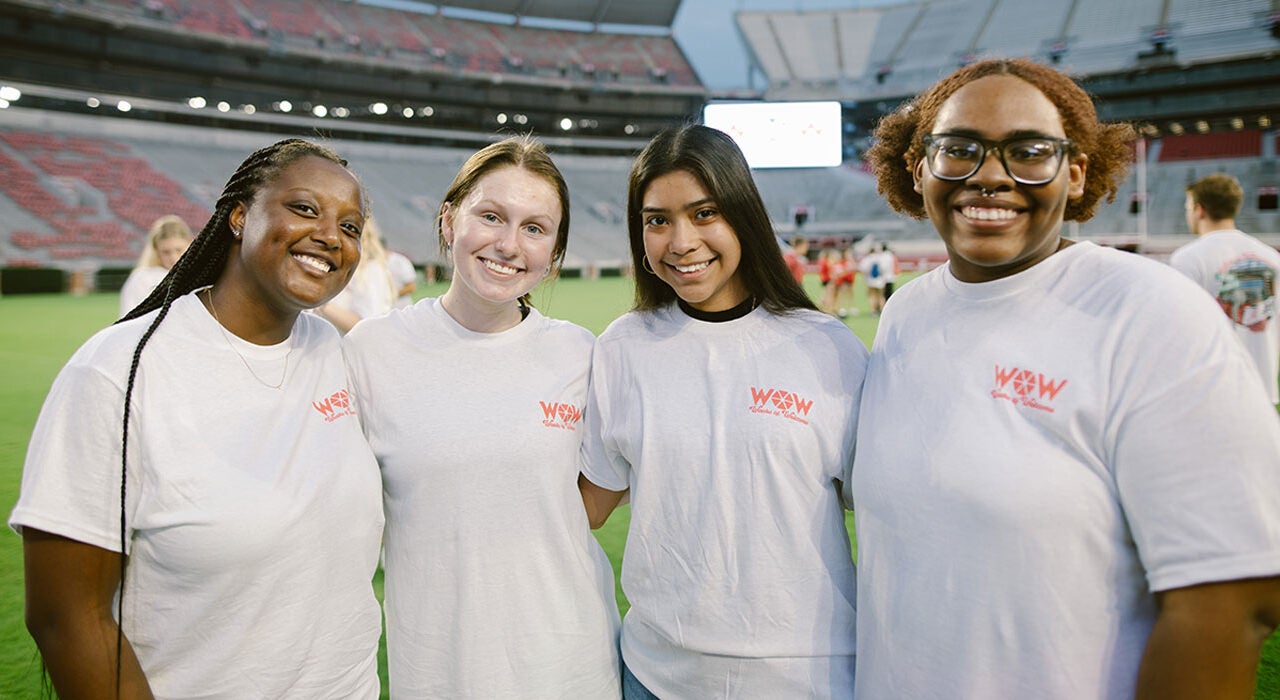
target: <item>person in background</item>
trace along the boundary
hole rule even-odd
[[[1181,247],[1171,255],[1170,264],[1211,294],[1232,322],[1236,333],[1252,357],[1266,392],[1272,404],[1280,403],[1280,389],[1277,384],[1280,373],[1280,322],[1276,318],[1276,287],[1280,266],[1280,251],[1237,229],[1235,221],[1243,200],[1243,191],[1236,178],[1224,173],[1215,173],[1201,179],[1187,187],[1185,206],[1187,224],[1196,240]]]
[[[864,408],[851,484],[858,538],[859,591],[857,698],[1251,698],[1261,647],[1280,617],[1280,419],[1257,383],[1251,362],[1208,295],[1168,266],[1134,255],[1062,237],[1063,222],[1088,220],[1101,199],[1113,199],[1131,156],[1132,127],[1100,123],[1088,94],[1061,72],[1027,60],[986,60],[962,67],[880,121],[868,157],[883,195],[897,212],[931,221],[947,249],[949,262],[899,288],[880,320],[863,394]]]
[[[838,274],[834,274],[834,299],[833,306],[838,317],[843,319],[858,313],[856,306],[854,293],[856,277],[859,271],[859,263],[853,250],[852,246],[846,246],[839,252],[839,258],[834,269]]]
[[[884,300],[887,302],[894,292],[897,277],[900,272],[900,264],[899,260],[886,243],[882,242],[880,246],[881,261],[885,271],[884,273],[885,281],[883,292]]]
[[[395,308],[404,308],[413,304],[413,295],[417,288],[417,272],[413,264],[408,257],[401,253],[388,248],[386,252],[388,268],[396,295]]]
[[[796,281],[803,286],[804,277],[808,260],[809,243],[808,239],[801,236],[794,237],[789,248],[783,255],[784,261]]]
[[[726,133],[696,125],[659,132],[638,157],[630,173],[627,222],[637,287],[635,309],[612,322],[598,340],[593,354],[580,484],[593,527],[601,526],[625,496],[631,497],[630,521],[622,569],[622,587],[632,605],[623,622],[624,698],[849,698],[853,692],[855,576],[838,481],[852,463],[860,388],[868,350],[844,323],[818,312],[785,266],[765,208],[741,152]]]
[[[379,228],[371,216],[364,226],[361,242],[362,255],[360,263],[350,281],[340,294],[318,309],[317,313],[330,322],[342,333],[347,333],[361,320],[386,314],[396,306],[396,286],[388,267],[387,252],[382,243]]]
[[[140,257],[122,287],[120,295],[120,316],[124,316],[150,295],[192,242],[192,234],[186,223],[177,215],[167,215],[159,218],[151,225]]]
[[[283,698],[378,699],[377,660],[382,617],[373,588],[383,524],[377,465],[356,419],[344,369],[339,336],[330,325],[302,311],[322,305],[344,287],[360,260],[360,235],[367,213],[363,188],[344,160],[323,146],[291,138],[252,153],[229,179],[207,224],[159,287],[125,318],[86,341],[58,375],[41,410],[27,453],[20,496],[8,523],[23,535],[27,623],[56,692],[62,698]]]
[[[878,315],[883,309],[886,298],[885,293],[885,287],[888,280],[889,271],[886,266],[886,257],[883,253],[884,243],[876,243],[868,254],[861,259],[860,266],[866,283],[869,305],[871,312]]]
[[[818,269],[821,288],[821,297],[816,307],[823,312],[834,315],[836,311],[836,289],[842,264],[842,256],[838,248],[832,247],[821,250],[819,254]]]
[[[545,317],[529,303],[529,293],[561,265],[567,248],[570,206],[567,185],[540,141],[511,137],[481,149],[466,161],[443,198],[438,223],[443,256],[455,271],[446,294],[359,324],[345,339],[344,347],[365,428],[381,468],[386,509],[385,579],[390,695],[397,698],[618,698],[620,690],[617,636],[618,617],[611,565],[591,533],[575,483],[593,335],[579,326]]]

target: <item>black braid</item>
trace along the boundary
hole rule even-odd
[[[122,673],[123,623],[127,533],[126,525],[127,461],[131,401],[143,349],[167,315],[174,301],[181,296],[214,283],[226,267],[233,238],[228,220],[231,212],[239,204],[248,205],[260,190],[284,167],[304,156],[318,156],[347,167],[347,162],[326,147],[299,139],[287,139],[256,151],[245,159],[229,179],[215,206],[214,213],[188,248],[150,295],[116,323],[120,323],[160,310],[139,340],[133,353],[124,398],[120,492],[120,572],[117,620],[116,696],[120,697]]]

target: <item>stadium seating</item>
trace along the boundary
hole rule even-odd
[[[1232,158],[1254,158],[1262,156],[1262,132],[1258,130],[1242,130],[1242,131],[1199,134],[1170,135],[1163,138],[1158,158],[1158,162],[1164,162]]]
[[[440,15],[398,10],[337,0],[149,0],[143,3],[126,0],[82,0],[76,10],[146,23],[167,23],[191,32],[216,35],[254,43],[268,43],[278,49],[339,51],[357,55],[381,57],[398,63],[439,66],[443,69],[484,73],[510,73],[543,76],[549,80],[699,87],[698,78],[671,35],[601,33],[495,24]]]

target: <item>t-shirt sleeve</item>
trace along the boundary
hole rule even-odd
[[[1280,419],[1264,394],[1247,355],[1217,317],[1211,301],[1186,298],[1181,305],[1181,315],[1160,319],[1164,332],[1154,329],[1142,346],[1130,349],[1132,370],[1120,385],[1116,407],[1108,427],[1117,490],[1152,591],[1160,591],[1203,583],[1280,574]]]
[[[50,390],[33,431],[24,466],[19,501],[10,515],[9,525],[19,533],[27,526],[112,551],[120,551],[121,475],[123,388],[94,367],[73,362],[60,372]],[[142,489],[137,468],[140,440],[136,406],[131,415],[126,523],[133,523]],[[133,534],[130,526],[125,537],[126,554]]]
[[[619,451],[614,434],[616,429],[609,403],[612,383],[609,379],[610,360],[598,342],[593,350],[585,417],[585,435],[580,449],[579,468],[589,481],[603,488],[614,491],[623,491],[630,487],[631,466]]]

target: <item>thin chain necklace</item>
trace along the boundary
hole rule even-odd
[[[291,343],[290,347],[285,356],[285,364],[280,381],[273,385],[263,380],[253,369],[247,360],[236,348],[228,332],[218,317],[212,296],[212,286],[206,289],[210,310],[229,347],[241,361],[252,376],[260,383],[268,388],[276,390],[281,389],[287,376],[290,356],[293,348]]]

